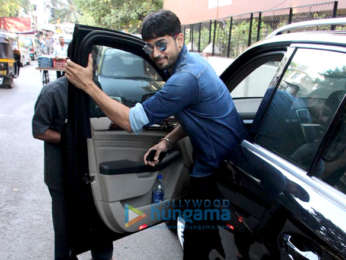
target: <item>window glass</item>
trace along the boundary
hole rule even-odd
[[[279,61],[269,61],[258,67],[242,80],[232,92],[231,94],[232,98],[253,97],[263,97],[269,85],[275,74],[280,63]]]
[[[306,170],[310,167],[320,143],[341,101],[346,89],[346,57],[344,53],[312,49],[299,49],[295,54],[276,91],[272,88],[269,88],[266,95],[271,95],[274,93],[272,100],[264,115],[263,119],[260,123],[256,138],[256,142],[274,152],[296,164]]]
[[[159,75],[151,65],[142,58],[132,53],[117,49],[104,46],[94,46],[93,50],[94,62],[94,80],[99,87],[112,98],[130,107],[134,106],[137,102],[142,102],[164,86],[164,82]]]
[[[346,110],[343,106],[343,114],[339,123],[335,129],[336,133],[321,157],[320,161],[317,164],[313,172],[315,176],[320,178],[324,181],[346,194]]]

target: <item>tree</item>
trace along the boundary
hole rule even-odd
[[[29,2],[29,0],[10,0],[12,1],[6,0],[0,0],[0,16],[7,17],[18,17],[19,13],[21,10],[22,9],[26,12],[28,12],[30,10],[31,6]]]
[[[74,23],[78,21],[77,10],[75,5],[72,0],[51,0],[53,12],[52,19],[51,17],[50,22],[54,23],[61,22],[61,23],[66,22]]]
[[[141,0],[129,0],[125,1],[121,0],[73,0],[73,1],[80,11],[78,21],[81,22],[87,22],[91,25],[99,26],[111,29],[122,30],[126,30],[131,33],[135,33],[139,31],[140,26],[143,19],[148,13],[162,9],[162,0],[149,0],[145,1]]]

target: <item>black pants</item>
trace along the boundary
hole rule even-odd
[[[213,219],[208,215],[205,214],[202,220],[193,220],[192,222],[185,220],[184,243],[184,260],[196,259],[200,260],[209,259],[209,255],[214,249],[224,257],[224,251],[221,242],[218,226],[222,224],[222,220],[216,217]],[[220,203],[213,203],[216,202],[224,202],[226,201],[221,199],[221,195],[217,188],[214,176],[209,176],[200,178],[195,177],[191,177],[189,195],[187,199],[190,203],[188,209],[196,210],[196,204],[192,205],[192,201],[196,201],[203,202],[197,208],[202,210],[203,213],[207,210],[215,209],[217,213],[222,208],[212,206]]]
[[[20,61],[16,61],[15,66],[15,75],[18,76],[19,76],[20,66]]]
[[[71,249],[68,243],[68,232],[66,212],[66,199],[63,192],[55,189],[49,188],[52,200],[52,212],[53,224],[55,236],[54,238],[55,242],[55,260],[77,260],[77,257],[71,253]],[[109,260],[112,258],[113,250],[113,246],[112,241],[108,241],[99,245],[95,245],[91,250],[91,254],[94,260]]]

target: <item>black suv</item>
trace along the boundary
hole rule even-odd
[[[346,116],[345,112],[346,96],[346,33],[339,28],[346,25],[346,19],[339,18],[292,24],[278,30],[265,40],[252,46],[234,61],[221,77],[229,89],[237,108],[249,133],[248,138],[241,143],[242,154],[238,159],[223,162],[216,175],[221,193],[232,202],[233,219],[225,226],[232,238],[224,242],[229,259],[346,259],[346,131]],[[153,186],[158,173],[162,173],[165,190],[165,200],[169,201],[183,196],[193,159],[191,145],[188,138],[183,139],[154,169],[143,165],[143,156],[146,150],[175,126],[174,118],[167,119],[161,124],[148,126],[143,132],[137,135],[115,128],[90,98],[78,89],[69,87],[69,118],[66,129],[67,187],[71,197],[70,208],[72,225],[76,251],[83,251],[87,246],[88,237],[100,228],[118,237],[129,234],[158,223],[159,219],[151,218],[152,203],[151,196]],[[139,38],[123,33],[77,25],[73,37],[73,60],[85,66],[89,51],[94,55],[95,82],[113,98],[129,106],[141,102],[161,88],[166,79],[141,49],[145,43]],[[336,26],[336,30],[296,32],[298,30],[317,25],[324,27]]]

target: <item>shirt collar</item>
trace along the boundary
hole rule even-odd
[[[186,59],[186,56],[188,52],[186,45],[184,44],[182,49],[179,54],[176,62],[173,69],[173,73],[175,73],[178,67],[183,64]]]
[[[176,62],[173,67],[172,73],[171,74],[167,71],[169,70],[164,70],[164,73],[169,76],[170,76],[175,73],[178,67],[183,64],[186,58],[186,56],[188,52],[186,45],[184,43],[184,45],[179,54]]]

